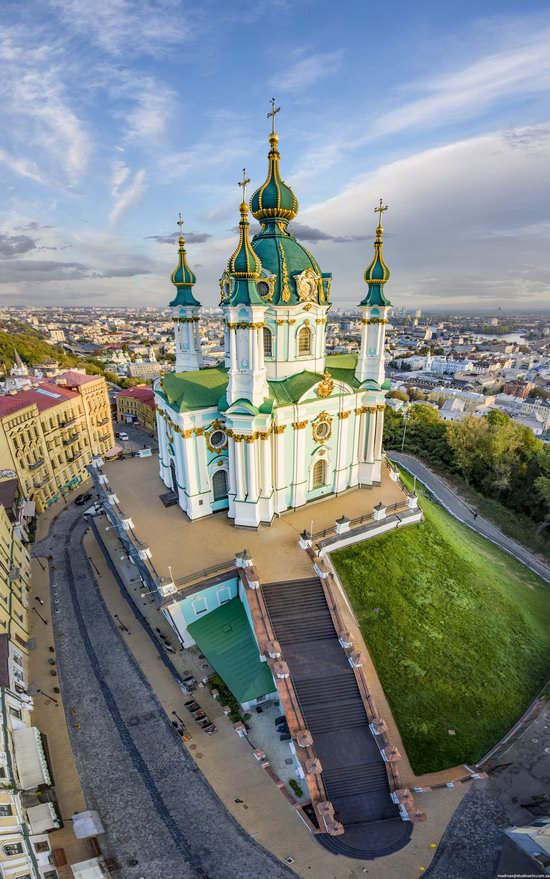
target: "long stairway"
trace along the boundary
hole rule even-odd
[[[354,673],[338,640],[321,583],[318,578],[261,585],[263,594],[276,637],[281,645],[316,751],[323,768],[323,780],[338,819],[346,829],[343,835],[335,837],[320,833],[316,838],[330,851],[357,858],[375,858],[396,851],[408,842],[412,831],[410,823],[401,821],[398,808],[391,800],[385,765],[370,729]]]

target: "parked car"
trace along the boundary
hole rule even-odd
[[[127,441],[129,440],[129,436],[128,435],[126,432],[119,432],[119,433],[115,435],[121,440],[123,441]]]
[[[75,500],[75,504],[80,506],[85,504],[89,502],[92,498],[92,494],[88,492],[81,494],[77,496]]]

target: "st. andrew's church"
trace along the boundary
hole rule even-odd
[[[389,306],[384,290],[390,274],[383,258],[382,201],[374,246],[374,257],[363,275],[367,290],[359,305],[362,327],[360,353],[326,356],[327,315],[331,305],[331,274],[322,271],[313,255],[294,237],[288,224],[298,215],[298,199],[280,175],[279,137],[274,128],[275,111],[273,107],[267,178],[250,198],[250,211],[262,228],[250,241],[246,185],[249,181],[243,176],[243,200],[240,206],[239,241],[220,280],[221,307],[224,315],[225,365],[203,369],[200,344],[200,305],[192,291],[197,278],[189,267],[180,224],[178,264],[171,278],[177,292],[170,304],[175,328],[176,369],[155,383],[159,448],[160,476],[167,487],[176,494],[180,506],[191,520],[224,510],[237,526],[256,527],[289,510],[353,487],[380,483],[381,475],[385,384],[384,367],[384,340]]]

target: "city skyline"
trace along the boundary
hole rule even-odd
[[[276,95],[283,175],[297,194],[301,209],[293,230],[334,277],[333,300],[336,307],[354,306],[364,294],[362,274],[371,257],[376,219],[373,210],[381,195],[391,208],[385,218],[386,258],[392,272],[391,298],[395,305],[436,310],[538,310],[548,302],[550,274],[546,250],[550,177],[546,155],[550,139],[548,103],[550,15],[542,4],[487,3],[483,19],[472,2],[440,11],[428,1],[413,10],[401,3],[367,11],[356,1],[335,12],[329,5],[265,0],[251,11],[240,4],[205,4],[197,12],[180,2],[122,4],[93,10],[79,0],[58,0],[47,5],[4,6],[0,62],[4,136],[0,142],[0,181],[5,194],[0,212],[0,304],[166,305],[171,297],[169,274],[175,266],[178,211],[183,211],[189,261],[197,275],[196,294],[205,307],[218,304],[218,280],[236,243],[241,168],[246,165],[253,190],[265,179],[269,99]]]

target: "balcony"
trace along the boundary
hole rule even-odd
[[[105,417],[97,421],[97,425],[99,426],[103,426],[108,423],[110,419],[107,417]]]
[[[82,457],[82,452],[77,452],[76,454],[70,457],[67,457],[67,462],[72,463]]]
[[[71,436],[65,439],[63,439],[63,445],[66,446],[70,445],[79,439],[78,434],[72,434]]]
[[[27,465],[29,470],[32,471],[36,470],[44,464],[44,460],[45,459],[41,458],[36,461],[32,462],[29,462]]]
[[[47,475],[46,477],[39,481],[33,480],[33,486],[35,489],[39,489],[45,485],[49,481],[49,477]]]
[[[59,427],[62,428],[68,427],[72,425],[78,421],[82,416],[80,415],[76,415],[64,421],[60,421],[59,423]]]

